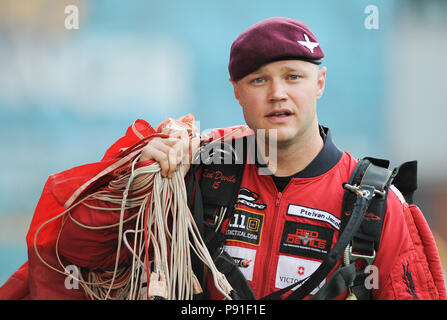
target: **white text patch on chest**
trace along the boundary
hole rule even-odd
[[[338,231],[340,227],[340,219],[328,212],[312,208],[296,205],[291,203],[288,207],[287,214],[290,215],[314,220],[323,221],[330,224],[332,226]]]
[[[301,282],[313,274],[318,267],[320,266],[321,262],[294,257],[280,255],[278,261],[277,270],[275,282],[275,288],[281,289],[289,286],[294,283]],[[327,279],[322,279],[324,280],[310,293],[314,296],[325,283]],[[293,290],[297,290],[295,289],[302,285],[300,284]]]

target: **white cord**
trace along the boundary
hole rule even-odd
[[[45,225],[62,217],[65,222],[65,215],[80,227],[92,230],[98,230],[118,227],[116,256],[113,270],[106,272],[87,271],[87,280],[83,278],[80,271],[78,280],[89,299],[148,299],[151,292],[166,292],[166,298],[174,300],[192,299],[194,292],[193,288],[197,281],[192,269],[191,256],[192,251],[209,269],[213,277],[215,286],[227,299],[231,299],[229,294],[232,289],[224,275],[217,270],[197,227],[187,204],[186,188],[182,166],[177,170],[171,179],[163,178],[158,164],[135,168],[139,155],[129,165],[129,170],[119,178],[109,183],[107,187],[82,199],[60,214],[42,224],[37,231],[35,237],[35,251],[40,260],[48,267],[67,276],[66,272],[51,266],[42,259],[37,250],[37,237],[39,232]],[[113,214],[119,212],[119,223],[102,226],[87,226],[74,219],[69,212],[80,204],[95,210],[99,210]],[[131,266],[119,267],[121,249],[129,250],[132,258]],[[135,229],[124,229],[124,223],[135,220]],[[124,220],[126,210],[139,210]],[[93,205],[88,202],[93,201],[112,205],[103,207],[97,204]],[[133,235],[133,243],[129,242],[128,235]],[[56,251],[60,265],[65,269]],[[154,277],[147,278],[151,274],[159,275]],[[219,225],[223,221],[219,218]],[[144,288],[145,282],[148,287]]]

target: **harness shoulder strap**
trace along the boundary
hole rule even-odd
[[[379,190],[383,190],[382,196],[374,198],[367,209],[360,227],[354,235],[350,243],[346,248],[344,258],[346,266],[358,259],[364,259],[367,263],[365,266],[373,263],[375,256],[380,244],[380,241],[386,209],[386,203],[390,184],[394,180],[397,170],[392,171],[388,169],[389,161],[387,160],[366,157],[360,160],[350,179],[349,185],[356,185],[360,183],[372,185]],[[364,280],[367,275],[361,270],[356,272],[356,274],[352,289],[357,299],[371,299],[371,291],[364,286]],[[352,207],[354,200],[352,192],[347,191],[344,195],[342,207],[341,231],[351,218]],[[365,173],[366,168],[370,169]]]
[[[388,189],[393,177],[393,171],[388,169],[389,161],[367,157],[360,160],[356,168],[353,172],[347,185],[356,186],[362,184],[374,186],[378,190],[383,190],[384,192],[381,197],[375,197],[367,209],[364,220],[359,229],[353,237],[352,246],[353,252],[357,252],[363,255],[372,257],[378,249],[380,243],[380,239],[386,207]],[[351,192],[347,190],[344,195],[342,206],[341,226],[340,231],[342,232],[350,218],[355,199],[355,193]]]
[[[198,223],[204,224],[203,237],[209,251],[213,256],[217,269],[224,274],[237,293],[233,297],[239,299],[256,299],[255,294],[235,262],[223,249],[225,242],[225,237],[220,230],[222,221],[233,214],[245,167],[247,155],[247,141],[254,137],[248,136],[225,142],[220,141],[211,143],[205,146],[200,153],[200,164],[196,164],[190,174],[191,179],[195,179],[194,183],[188,184],[188,200],[193,207],[194,216]],[[193,186],[200,199],[196,202],[196,196],[193,204]],[[200,179],[195,175],[200,171]]]
[[[388,170],[389,161],[372,158],[365,158],[360,160],[350,179],[349,184],[354,185],[361,183],[365,183],[374,185],[380,189],[383,185],[386,192],[383,197],[376,197],[371,203],[366,213],[361,226],[354,236],[350,244],[345,251],[345,265],[338,270],[334,275],[334,279],[328,281],[327,288],[323,287],[312,299],[329,298],[335,297],[348,288],[356,299],[371,299],[371,289],[366,288],[365,283],[365,278],[369,275],[362,269],[357,271],[349,266],[354,265],[353,261],[362,258],[366,260],[367,264],[372,264],[374,260],[376,251],[379,247],[380,241],[386,209],[387,194],[391,183],[401,191],[407,203],[413,204],[413,195],[417,187],[417,161],[406,162],[392,171]],[[346,191],[343,202],[341,230],[349,221],[353,201],[355,201],[352,193]],[[366,176],[364,170],[372,164],[372,170],[369,170],[369,174]]]

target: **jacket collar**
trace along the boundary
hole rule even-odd
[[[309,165],[301,171],[293,175],[294,178],[308,178],[318,176],[324,174],[335,166],[341,158],[343,153],[340,149],[337,148],[333,141],[331,131],[326,127],[320,126],[320,134],[322,137],[324,142],[324,146],[317,156],[313,159]]]

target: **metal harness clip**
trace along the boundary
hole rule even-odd
[[[352,252],[352,246],[350,245],[348,246],[349,250],[349,261],[355,261],[355,260],[363,258],[368,264],[369,265],[373,264],[374,261],[376,256],[376,252],[374,249],[372,255],[370,255],[356,254]]]
[[[347,183],[343,183],[343,188],[355,193],[359,196],[362,197],[368,196],[369,195],[369,191],[367,190],[361,190],[360,186],[356,185],[352,185]],[[385,196],[386,192],[385,190],[379,190],[374,188],[374,195],[376,195]]]

